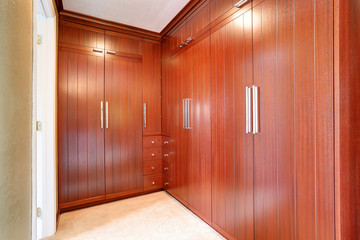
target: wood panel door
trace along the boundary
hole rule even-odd
[[[142,92],[142,56],[138,54],[142,46],[139,40],[132,38],[129,39],[122,36],[106,35],[105,40],[106,51],[105,56],[105,155],[106,177],[106,193],[108,198],[131,193],[139,192],[143,190],[143,172],[142,149],[143,109]]]
[[[161,135],[161,74],[160,43],[147,40],[143,40],[143,93],[144,115],[143,134],[146,135]]]
[[[228,238],[253,239],[254,228],[253,223],[253,135],[246,132],[246,86],[251,87],[253,83],[252,46],[252,13],[248,4],[246,12],[211,35],[211,87],[212,151],[212,221],[215,228]]]
[[[186,146],[184,146],[186,135],[184,128],[183,121],[184,114],[183,104],[183,100],[185,95],[184,91],[186,86],[185,80],[186,70],[186,58],[185,54],[182,54],[171,57],[170,63],[171,67],[171,77],[172,111],[173,115],[172,119],[172,123],[171,138],[174,143],[173,146],[174,158],[174,185],[173,192],[182,202],[187,203],[188,196],[187,179],[187,157],[186,159],[187,151]]]
[[[183,98],[190,99],[189,105],[189,118],[188,129],[183,129],[184,136],[183,143],[187,165],[188,205],[201,217],[211,222],[211,121],[210,74],[210,37],[208,37],[192,46],[183,53],[185,62],[184,82]]]
[[[105,192],[104,165],[104,128],[101,127],[101,102],[104,101],[104,54],[90,51],[59,47],[58,84],[58,140],[59,162],[59,207],[60,209],[87,202],[88,201],[104,198]]]
[[[259,133],[254,135],[254,160],[255,164],[254,191],[255,239],[334,239],[334,200],[333,97],[333,6],[332,0],[310,1],[283,1],[265,0],[254,7],[253,24],[254,83],[259,89]]]

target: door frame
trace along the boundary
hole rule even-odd
[[[31,239],[35,240],[41,238],[53,235],[56,230],[57,206],[57,126],[56,120],[57,74],[57,15],[56,8],[52,0],[37,0],[33,2],[33,82],[32,125],[32,201],[31,205],[32,211],[31,217],[32,227]],[[46,53],[43,57],[38,56],[38,47],[41,46]],[[41,216],[37,218],[37,208],[40,199],[41,205]],[[41,121],[41,128],[38,132],[36,126],[38,120]],[[40,41],[40,45],[38,45],[38,35],[40,31],[42,35]],[[38,71],[39,67],[47,70]]]

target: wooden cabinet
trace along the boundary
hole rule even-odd
[[[142,56],[137,53],[141,53],[142,45],[141,39],[132,38],[128,39],[126,36],[115,34],[105,34],[105,41],[106,50],[105,57],[105,137],[106,193],[108,197],[125,192],[138,190],[141,191],[143,187],[142,132],[143,121],[142,102]]]
[[[245,102],[246,96],[246,86],[253,86],[252,55],[253,46],[252,31],[252,12],[249,10],[211,35],[211,71],[212,99],[211,103],[212,123],[212,181],[212,222],[225,236],[240,239],[253,239],[253,143],[253,134],[246,134],[246,106]]]
[[[160,43],[147,40],[143,40],[143,94],[144,122],[143,135],[160,135],[161,133],[161,71],[161,66]]]
[[[140,193],[144,191],[144,172],[148,174],[152,168],[143,164],[143,132],[161,134],[160,57],[160,47],[159,43],[147,41],[140,38],[81,25],[64,21],[59,21],[59,64],[58,87],[58,122],[59,156],[59,209],[63,210],[107,199],[121,197],[131,194]],[[155,173],[162,174],[161,159],[162,138],[159,136],[144,142],[145,146],[159,146],[161,150],[156,152],[157,165]],[[144,98],[147,104],[147,128],[144,128]],[[162,180],[157,177],[156,186],[162,186]],[[151,158],[145,150],[145,159]],[[156,189],[147,185],[147,190]]]
[[[94,52],[93,49],[104,45],[103,39],[98,37],[105,32],[88,27],[82,28],[74,27],[74,24],[63,24],[60,29],[59,47],[58,78],[58,141],[59,163],[59,208],[71,206],[70,203],[81,204],[94,199],[104,199],[105,193],[104,135],[105,131],[101,124],[101,104],[104,100],[104,58],[103,53]],[[84,44],[87,48],[77,48],[78,44]],[[93,36],[90,40],[88,36]]]

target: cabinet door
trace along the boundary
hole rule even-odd
[[[183,143],[185,151],[187,167],[188,204],[192,208],[202,217],[211,221],[211,123],[210,76],[210,37],[207,37],[186,50],[183,54],[185,59],[184,87],[183,96],[191,101],[188,102],[189,129],[183,129],[184,135]]]
[[[186,30],[185,32],[186,38],[193,37],[191,38],[195,39],[206,32],[210,30],[210,12],[209,1],[206,1],[197,9],[192,13],[186,21]]]
[[[105,58],[105,110],[107,105],[108,112],[105,111],[105,152],[106,178],[106,191],[107,197],[115,197],[120,195],[142,191],[143,187],[142,140],[143,117],[142,90],[142,56],[137,53],[141,53],[141,41],[134,38],[128,38],[120,36],[106,35],[105,40],[106,51]]]
[[[185,54],[181,54],[171,59],[171,66],[172,88],[173,102],[172,107],[173,117],[172,132],[171,136],[174,142],[173,146],[174,158],[174,186],[173,190],[174,194],[182,200],[182,201],[187,202],[187,168],[186,149],[184,145],[185,131],[184,133],[183,122],[184,113],[183,109],[184,87],[186,61]]]
[[[146,40],[143,40],[143,94],[144,114],[143,135],[157,135],[161,134],[161,73],[161,69],[160,65],[161,61],[160,56],[160,43]]]
[[[102,53],[98,53],[75,49],[61,47],[61,43],[59,43],[58,96],[58,134],[59,168],[59,209],[69,207],[87,202],[87,199],[98,199],[105,196],[104,163],[104,129],[101,124],[101,102],[104,101],[104,57]]]
[[[253,135],[246,132],[246,86],[252,86],[253,77],[252,58],[252,12],[249,10],[236,19],[215,32],[211,36],[211,97],[212,163],[212,221],[216,229],[229,238],[246,239],[253,239]]]

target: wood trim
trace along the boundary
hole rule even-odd
[[[203,3],[207,1],[208,0],[190,0],[180,12],[170,21],[160,33],[160,36],[163,37],[166,35],[177,26],[180,24],[193,12]]]
[[[64,209],[70,208],[75,206],[82,205],[93,202],[97,202],[103,200],[105,200],[105,196],[98,196],[100,197],[95,197],[82,200],[80,200],[72,202],[59,204],[59,209],[61,213],[63,210]]]
[[[57,11],[59,14],[64,10],[62,0],[55,0],[55,4],[56,4]]]
[[[62,10],[59,14],[59,19],[70,22],[76,23],[101,29],[125,34],[135,36],[152,40],[159,42],[161,38],[160,34],[155,32],[135,27],[102,19],[66,10]]]

